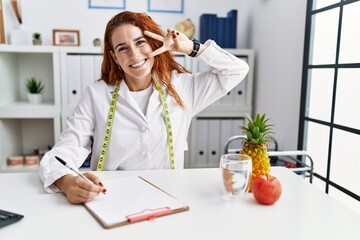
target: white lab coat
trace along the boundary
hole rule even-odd
[[[142,112],[131,95],[126,84],[122,81],[120,87],[110,142],[103,170],[119,170],[152,169],[170,168],[170,164],[167,140],[166,127],[163,116],[163,111],[159,93],[153,85],[154,91],[150,97],[146,117]],[[194,74],[171,72],[172,83],[185,105],[185,109],[181,108],[171,96],[167,95],[166,99],[168,104],[174,143],[175,163],[175,169],[184,168],[184,152],[187,148],[187,136],[191,118],[205,108],[223,96],[242,81],[248,72],[248,64],[220,48],[215,42],[209,40],[205,44],[209,47],[196,58],[202,61],[210,67],[209,71]],[[75,109],[73,114],[68,120],[68,128],[61,134],[58,142],[42,159],[40,165],[40,176],[44,183],[45,189],[49,192],[56,192],[60,190],[53,185],[54,181],[66,174],[74,174],[61,164],[53,157],[59,156],[76,168],[80,167],[88,155],[92,150],[91,169],[96,170],[103,141],[109,108],[115,86],[108,85],[103,81],[99,81],[87,88]],[[91,139],[93,139],[93,146],[91,150]]]

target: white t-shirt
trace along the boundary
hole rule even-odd
[[[143,112],[144,116],[146,116],[147,110],[148,105],[150,96],[152,94],[153,90],[152,84],[150,84],[150,85],[147,89],[140,91],[135,92],[131,91],[130,92],[132,96],[142,112]]]

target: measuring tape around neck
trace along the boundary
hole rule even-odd
[[[173,137],[172,132],[171,123],[169,115],[168,106],[166,101],[166,97],[164,92],[157,80],[156,81],[155,77],[152,77],[152,79],[160,95],[160,99],[163,107],[163,113],[166,126],[167,134],[167,141],[169,150],[170,166],[171,169],[175,169],[174,160],[174,156]]]
[[[97,167],[97,171],[103,171],[107,152],[111,135],[114,118],[117,101],[118,96],[118,92],[120,88],[120,82],[118,82],[113,93],[111,102],[108,114],[104,139]],[[165,94],[160,85],[154,77],[152,77],[152,81],[154,82],[155,86],[158,91],[160,95],[160,99],[163,107],[163,113],[166,126],[167,136],[167,142],[169,151],[170,165],[170,169],[175,169],[174,158],[173,136],[172,134],[171,123],[169,115],[168,107]]]
[[[119,81],[116,86],[113,94],[109,110],[108,115],[106,126],[104,139],[97,167],[97,171],[103,171],[105,161],[109,143],[111,135],[114,117],[116,106],[118,96],[118,92],[120,88],[120,81]]]

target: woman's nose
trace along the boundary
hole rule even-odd
[[[136,59],[139,55],[139,49],[135,47],[132,47],[130,51],[129,52],[129,56],[131,60]]]

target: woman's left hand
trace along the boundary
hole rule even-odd
[[[161,41],[163,42],[163,46],[155,50],[148,55],[149,57],[153,57],[167,51],[171,51],[171,50],[187,54],[191,54],[193,47],[193,42],[185,35],[184,34],[173,29],[168,29],[165,37],[162,36],[148,31],[144,31],[144,34],[156,40]]]

